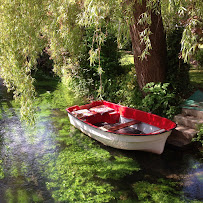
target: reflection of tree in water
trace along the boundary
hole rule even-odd
[[[1,156],[3,163],[4,178],[0,181],[2,185],[0,193],[0,200],[8,202],[33,202],[45,200],[49,200],[53,202],[51,195],[46,189],[45,180],[42,174],[41,168],[39,164],[37,159],[42,158],[45,153],[48,153],[47,150],[46,142],[42,142],[48,137],[41,131],[39,125],[36,132],[26,132],[26,128],[24,128],[19,120],[18,116],[14,115],[12,117],[8,116],[4,116],[3,125],[1,125],[2,139],[1,152]],[[44,143],[44,147],[43,149],[39,143]],[[11,110],[8,106],[8,111]]]
[[[35,131],[31,130],[26,130],[27,127],[23,126],[19,119],[18,114],[18,108],[14,107],[11,95],[6,92],[6,88],[2,84],[2,79],[0,82],[0,136],[0,182],[0,202],[43,202],[43,200],[49,200],[49,202],[53,202],[51,195],[47,189],[46,190],[45,179],[42,175],[42,168],[38,163],[38,159],[42,158],[46,153],[50,153],[50,147],[47,146],[52,142],[50,138],[52,134],[49,130],[49,126],[47,125],[43,126],[43,128],[48,128],[42,130],[42,125],[38,124]]]

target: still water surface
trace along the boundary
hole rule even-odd
[[[0,80],[0,203],[9,202],[20,202],[24,203],[28,202],[148,202],[186,202],[203,201],[203,167],[201,154],[195,149],[181,150],[166,146],[163,155],[158,155],[145,152],[119,150],[104,146],[88,137],[70,125],[67,115],[63,109],[55,108],[44,101],[39,104],[37,121],[34,127],[29,128],[22,124],[19,119],[18,107],[12,102],[12,95],[8,94],[2,84],[2,80]]]

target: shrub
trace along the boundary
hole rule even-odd
[[[145,111],[149,112],[162,116],[166,117],[171,119],[180,109],[179,104],[180,104],[180,100],[170,88],[170,84],[168,83],[158,83],[156,84],[152,82],[150,83],[148,83],[143,89],[144,92],[147,93],[147,94],[143,100],[142,101],[142,105],[141,109]]]
[[[196,54],[195,57],[195,58],[202,69],[203,67],[203,49],[199,49]]]
[[[71,78],[72,82],[72,88],[76,89],[80,89],[81,94],[86,93],[88,97],[98,98],[98,93],[100,86],[100,80],[98,70],[98,63],[96,63],[92,66],[90,66],[89,55],[89,51],[92,45],[93,36],[94,30],[92,29],[87,29],[84,38],[84,45],[83,50],[78,57],[79,65],[72,70]],[[101,52],[100,59],[102,70],[102,82],[103,90],[102,95],[104,99],[111,97],[115,97],[110,93],[118,91],[117,81],[117,77],[123,74],[125,72],[121,66],[120,61],[121,55],[119,51],[114,33],[109,32],[104,43],[101,48]]]
[[[120,103],[123,105],[134,108],[138,108],[140,105],[142,101],[142,95],[136,80],[136,74],[135,69],[133,66],[129,72],[118,77],[117,81],[118,91],[114,93],[116,98],[116,103]]]
[[[203,147],[203,125],[202,123],[199,127],[199,129],[196,137],[192,139],[194,140],[192,141],[195,141],[200,142],[202,147]]]
[[[180,44],[182,36],[183,29],[181,28],[176,28],[176,29],[167,34],[167,67],[168,65],[167,76],[166,81],[170,83],[172,86],[176,94],[179,95],[183,96],[187,95],[190,90],[190,85],[189,72],[190,66],[183,61],[180,56],[180,54],[181,44]]]

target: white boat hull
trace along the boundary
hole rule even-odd
[[[133,135],[125,135],[108,132],[106,132],[96,127],[89,125],[86,123],[68,113],[69,118],[72,125],[73,125],[87,135],[96,140],[104,144],[105,145],[120,149],[129,150],[138,150],[150,152],[158,154],[160,154],[163,152],[166,141],[168,137],[171,133],[171,129],[170,131],[166,131],[162,133],[153,135],[144,135],[146,136],[138,135],[139,136]]]

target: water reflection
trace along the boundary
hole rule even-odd
[[[3,165],[3,169],[4,177],[1,182],[1,194],[0,198],[1,202],[36,202],[41,201],[45,199],[53,200],[50,193],[46,188],[45,181],[42,175],[42,170],[39,165],[38,160],[42,159],[45,153],[50,153],[50,149],[52,145],[52,141],[50,137],[47,139],[46,133],[41,133],[39,129],[36,133],[28,134],[16,115],[11,118],[4,118],[1,127],[0,133],[2,137],[1,144],[1,158]],[[48,128],[46,132],[50,132]]]
[[[0,189],[0,202],[101,202],[124,201],[159,202],[162,198],[163,202],[174,201],[184,202],[186,197],[192,200],[196,199],[203,200],[202,181],[202,165],[200,157],[196,157],[193,152],[182,152],[167,148],[162,155],[157,155],[145,152],[126,151],[118,150],[103,146],[80,132],[70,125],[68,118],[65,112],[50,105],[49,102],[40,102],[36,126],[29,128],[21,123],[18,116],[19,109],[13,104],[11,95],[7,94],[5,89],[0,83]]]

